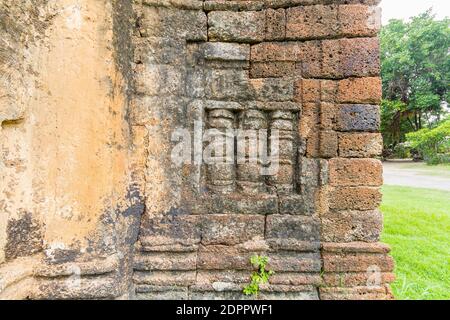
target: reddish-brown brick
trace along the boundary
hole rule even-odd
[[[312,79],[302,79],[304,80],[299,81],[299,87],[301,83],[301,86],[302,102],[319,102],[321,97],[321,89],[320,80]]]
[[[338,10],[336,6],[312,5],[314,6],[302,6],[290,8],[286,10],[286,37],[289,39],[301,40],[302,39],[318,39],[333,36],[335,36],[339,31]]]
[[[382,153],[383,143],[381,134],[377,133],[339,133],[339,157],[360,158],[368,158],[378,156]]]
[[[355,131],[370,132],[379,131],[380,125],[380,108],[375,105],[349,104],[344,105],[339,105],[336,111],[336,121],[335,130],[340,131]]]
[[[297,60],[302,62],[298,64],[298,68],[300,69],[302,77],[307,78],[321,77],[323,72],[322,71],[323,58],[322,55],[322,46],[321,41],[308,41],[304,42],[297,52]]]
[[[347,242],[343,243],[339,242],[338,243],[328,242],[324,242],[322,245],[322,250],[326,252],[335,253],[381,253],[388,254],[391,250],[389,246],[385,244],[381,243],[354,242]]]
[[[322,80],[321,83],[321,101],[324,102],[335,102],[336,100],[337,93],[338,89],[338,85],[337,81],[331,80]]]
[[[358,77],[379,76],[380,72],[380,57],[379,38],[356,38],[354,39],[344,39],[340,40],[342,53],[341,56],[341,72],[344,77]]]
[[[343,5],[339,6],[339,13],[338,15],[340,23],[340,36],[376,36],[381,26],[381,13],[379,8],[360,4],[354,5]]]
[[[336,158],[330,160],[329,167],[330,183],[335,186],[381,186],[383,182],[382,173],[383,169],[380,161],[373,159],[352,159]]]
[[[354,38],[350,39],[330,40],[323,40],[322,51],[323,55],[321,77],[332,78],[355,77],[370,77],[379,76],[380,70],[380,61],[379,42],[378,38]]]
[[[382,96],[381,83],[381,79],[378,77],[368,77],[366,78],[352,78],[339,81],[338,98],[338,102],[343,103],[367,103],[380,104]]]
[[[273,40],[284,40],[286,33],[286,18],[285,9],[281,8],[276,10],[272,9],[266,9],[266,40],[272,41]]]
[[[299,128],[301,136],[305,138],[309,136],[313,133],[317,131],[318,127],[319,117],[319,108],[317,104],[313,103],[305,103],[302,107],[302,116],[300,120],[300,126]]]
[[[329,271],[334,272],[365,272],[372,268],[377,267],[380,271],[387,272],[391,272],[394,267],[394,261],[390,256],[383,254],[338,254],[323,252],[322,256],[324,260],[324,268],[325,272]]]
[[[326,102],[322,102],[320,108],[320,125],[321,129],[326,130],[333,130],[335,127],[336,117],[336,113],[338,109],[338,108],[335,104]]]
[[[299,128],[301,136],[306,139],[307,155],[314,157],[319,155],[319,141],[320,143],[319,134],[319,127],[320,105],[313,103],[304,103],[302,110],[302,115]]]
[[[337,156],[338,146],[338,136],[336,132],[334,131],[321,131],[319,135],[320,141],[320,147],[319,145],[320,153],[321,157],[326,158],[332,158]]]
[[[393,296],[388,286],[380,286],[372,287],[362,286],[360,287],[347,288],[339,287],[320,287],[320,296],[321,300],[392,300]]]
[[[330,273],[326,272],[323,276],[323,281],[326,286],[337,287],[348,287],[365,286],[372,281],[378,281],[382,284],[392,283],[395,279],[395,274],[391,272],[381,272],[375,276],[370,272],[365,272],[353,273],[355,272],[345,273],[340,272],[338,273]]]
[[[277,61],[273,62],[252,62],[250,70],[250,78],[263,78],[278,77],[282,77],[292,75],[295,71],[295,62],[283,61]]]
[[[330,209],[339,210],[371,210],[375,209],[380,205],[382,197],[380,190],[378,188],[368,187],[344,187],[340,188],[336,188],[330,192],[329,199],[329,203]]]
[[[265,42],[251,46],[251,61],[256,62],[261,62],[284,61],[297,61],[300,52],[302,52],[301,48],[301,44],[294,43]]]
[[[357,241],[370,242],[375,242],[379,241],[383,226],[381,213],[377,210],[363,211],[347,210],[349,211],[332,211],[322,214],[322,240],[330,242],[353,242]]]

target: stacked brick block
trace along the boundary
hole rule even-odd
[[[381,153],[379,106],[381,94],[378,33],[379,28],[377,0],[356,1],[324,0],[207,1],[143,0],[135,4],[137,19],[135,34],[135,65],[136,93],[130,121],[140,130],[146,157],[142,186],[147,198],[147,211],[142,220],[135,262],[134,282],[137,297],[144,299],[175,298],[186,299],[225,298],[242,299],[242,287],[249,279],[252,269],[249,260],[254,253],[269,256],[270,266],[277,273],[262,290],[261,298],[298,299],[390,299],[388,283],[392,281],[392,260],[387,247],[378,243],[382,226],[382,215],[377,209],[381,201],[382,165],[375,157]],[[221,130],[243,128],[281,128],[285,146],[280,169],[273,177],[260,177],[250,165],[213,165],[191,163],[178,167],[170,161],[170,151],[175,145],[169,134],[178,127],[186,127],[192,134],[197,130],[192,123],[201,118],[207,127]]]

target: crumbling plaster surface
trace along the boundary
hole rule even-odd
[[[20,1],[1,0],[0,5],[1,50],[0,55],[1,84],[0,105],[1,138],[0,187],[0,263],[42,252],[42,259],[50,264],[71,261],[90,261],[118,254],[122,233],[121,226],[133,202],[139,201],[132,189],[130,170],[131,132],[126,120],[130,87],[129,74],[117,37],[127,30],[115,31],[119,22],[117,10],[123,10],[121,2],[104,0]]]

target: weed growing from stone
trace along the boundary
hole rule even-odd
[[[260,292],[260,285],[268,283],[270,277],[276,273],[271,270],[265,270],[269,260],[269,258],[265,256],[253,255],[250,260],[251,264],[258,270],[254,272],[251,277],[251,282],[244,288],[243,293],[248,296],[253,296],[257,298]]]

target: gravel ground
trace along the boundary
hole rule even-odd
[[[427,166],[422,163],[418,163],[402,161],[395,161],[391,162],[383,162],[384,170],[384,181],[386,185],[393,185],[421,188],[436,189],[450,191],[450,167],[433,167]]]

